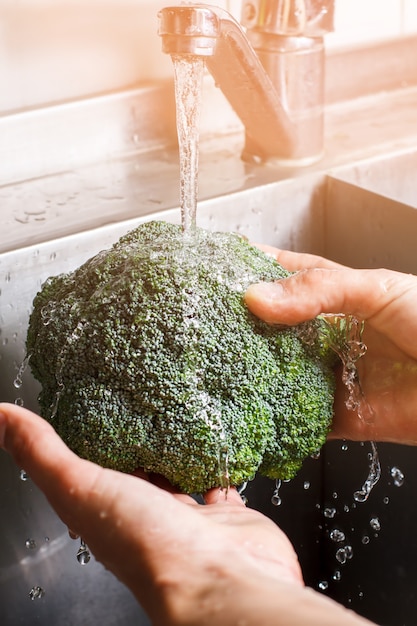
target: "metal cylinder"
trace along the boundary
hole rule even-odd
[[[307,164],[320,158],[323,154],[324,114],[324,42],[322,37],[284,36],[260,32],[255,30],[247,34],[266,72],[270,78],[285,111],[292,125],[292,146],[289,160],[303,164]],[[252,151],[250,138],[247,138],[245,152],[249,155]]]
[[[202,56],[210,56],[214,54],[218,37],[220,32],[220,21],[214,11],[203,6],[188,6],[165,7],[158,13],[159,23],[159,28],[158,32],[162,39],[162,46],[163,52],[170,54],[186,54]]]

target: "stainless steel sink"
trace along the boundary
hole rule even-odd
[[[326,445],[320,461],[309,460],[300,475],[282,491],[283,505],[278,510],[271,507],[272,483],[262,481],[250,487],[249,502],[277,520],[289,533],[300,555],[308,584],[315,586],[324,579],[332,596],[375,620],[382,610],[386,624],[415,623],[406,613],[411,604],[404,599],[417,555],[414,532],[417,516],[413,473],[417,452],[413,449],[382,445],[384,477],[359,514],[352,505],[352,494],[367,474],[367,451],[358,444],[349,444],[349,452],[342,452],[338,443]],[[261,174],[250,184],[233,185],[223,180],[223,193],[200,202],[197,225],[214,230],[238,231],[251,239],[290,249],[320,254],[352,266],[369,267],[384,266],[408,272],[417,272],[417,193],[415,182],[417,151],[407,151],[363,160],[324,170],[316,169],[292,176]],[[20,471],[5,454],[0,453],[0,601],[3,626],[15,626],[29,623],[33,626],[143,624],[149,623],[129,592],[94,560],[82,568],[75,559],[77,547],[67,536],[66,530],[30,480],[21,480]],[[41,241],[0,254],[1,301],[0,306],[0,397],[5,401],[19,402],[36,411],[38,387],[27,370],[23,375],[23,386],[17,390],[13,384],[25,354],[25,336],[32,300],[43,281],[50,275],[71,270],[146,218],[179,222],[179,208],[166,208],[155,212],[150,205],[143,216]],[[356,542],[352,561],[342,567],[335,560],[327,530],[336,522],[353,536],[351,542]],[[381,522],[380,539],[372,538],[370,550],[360,541],[365,531],[369,534],[369,519],[377,514]],[[392,487],[386,467],[394,464],[402,467],[407,482],[401,490]],[[34,585],[46,590],[42,598],[31,601],[28,594]],[[337,520],[325,520],[323,510],[338,506]],[[247,180],[248,172],[234,160],[235,176]],[[394,557],[386,546],[398,546]],[[341,580],[336,580],[334,572],[342,570]],[[374,590],[380,588],[390,590],[378,595]],[[362,579],[366,564],[369,579]],[[386,506],[384,498],[391,498],[392,504]]]
[[[387,267],[401,271],[415,273],[417,269],[416,242],[417,184],[417,149],[411,149],[360,161],[348,167],[340,169],[330,178],[327,193],[327,232],[325,254],[341,262],[358,267]],[[349,234],[345,239],[339,235],[344,231]]]

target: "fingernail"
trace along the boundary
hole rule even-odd
[[[0,448],[4,448],[5,435],[6,429],[6,416],[1,410],[0,413]]]
[[[284,291],[283,287],[280,282],[264,282],[250,285],[246,293],[248,295],[253,298],[261,299],[264,301],[275,301],[281,299],[283,295]]]

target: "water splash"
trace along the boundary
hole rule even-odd
[[[334,350],[341,360],[342,366],[342,380],[347,390],[346,406],[349,410],[356,411],[361,419],[368,423],[374,422],[374,412],[365,397],[360,382],[357,367],[357,361],[366,354],[367,346],[363,343],[362,338],[365,322],[351,315],[340,314],[334,315],[323,314],[321,317],[324,323],[324,329],[326,338],[330,347]]]
[[[74,343],[78,341],[82,336],[86,328],[89,324],[85,319],[81,319],[70,335],[66,338],[66,342],[59,355],[57,361],[55,376],[57,387],[57,392],[56,390],[54,401],[50,408],[51,412],[50,419],[53,420],[57,413],[60,399],[65,389],[64,375],[66,363],[69,352]]]
[[[381,475],[381,467],[378,453],[377,448],[375,442],[370,442],[372,452],[370,458],[370,465],[368,477],[367,477],[360,490],[355,491],[353,495],[355,501],[360,503],[365,502],[368,498],[373,488],[379,480]]]
[[[358,374],[357,365],[358,360],[366,354],[367,348],[362,339],[364,327],[364,322],[351,315],[337,314],[339,315],[322,315],[324,323],[327,340],[330,346],[338,355],[342,363],[342,380],[347,390],[346,406],[349,410],[356,411],[360,419],[367,424],[373,424],[375,416],[373,409],[367,400],[363,391]],[[366,502],[373,488],[379,480],[381,475],[381,468],[376,443],[371,441],[371,449],[369,473],[361,488],[353,493],[355,502]]]

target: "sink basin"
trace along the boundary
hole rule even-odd
[[[417,169],[417,153],[415,149],[376,158],[361,161],[350,167],[339,169],[328,181],[326,205],[327,236],[324,251],[326,255],[340,262],[357,267],[385,267],[405,272],[417,272],[417,259],[415,254],[416,230],[417,195],[416,173]],[[345,239],[339,235],[344,232],[348,233]]]
[[[412,587],[417,551],[413,537],[417,522],[415,465],[417,452],[413,449],[386,445],[379,446],[384,475],[366,503],[354,508],[353,492],[362,485],[368,470],[367,445],[353,444],[342,450],[339,442],[326,445],[319,460],[309,459],[297,478],[282,489],[282,507],[271,506],[273,483],[263,480],[255,481],[248,490],[249,503],[279,522],[288,532],[300,556],[307,583],[312,586],[326,588],[333,597],[379,623],[389,624],[416,623],[415,598]],[[315,171],[282,180],[274,180],[202,201],[199,206],[198,224],[205,228],[240,232],[251,239],[290,249],[320,254],[349,265],[359,267],[384,266],[408,272],[417,272],[417,190],[415,186],[416,151],[407,151],[383,158],[372,158],[325,172]],[[4,453],[0,453],[0,529],[1,545],[0,568],[2,624],[8,626],[29,623],[33,626],[88,624],[148,624],[147,619],[126,589],[96,562],[80,569],[75,557],[77,546],[67,538],[66,530],[31,482],[20,480],[20,471]],[[167,208],[136,219],[131,219],[6,252],[0,255],[1,302],[0,307],[0,398],[7,401],[17,401],[36,411],[38,387],[28,370],[23,375],[23,387],[15,389],[13,382],[25,355],[24,344],[29,312],[34,295],[48,276],[73,269],[143,220],[151,218],[179,222],[179,208]],[[353,549],[353,558],[343,565],[335,557],[336,548],[327,535],[336,525],[345,532]],[[387,467],[400,466],[407,479],[401,489],[393,487]],[[45,596],[32,602],[27,595],[34,584],[45,588]],[[376,516],[380,521],[381,533],[372,530],[368,524]],[[36,549],[25,548],[27,539],[35,539]],[[332,517],[324,512],[335,509]]]

